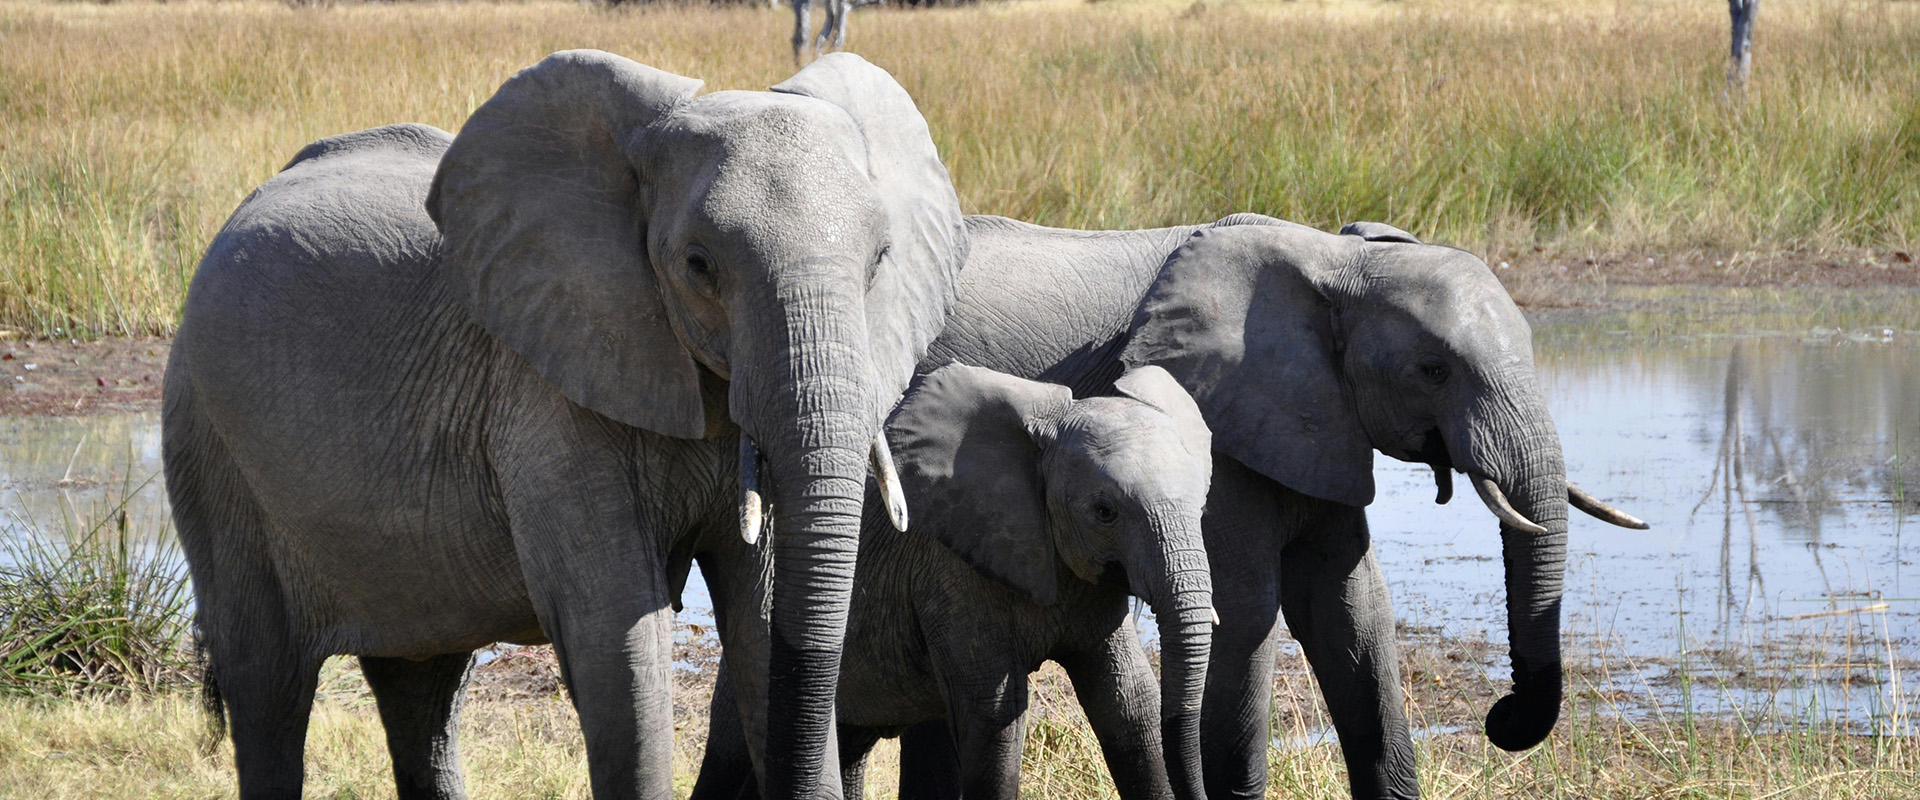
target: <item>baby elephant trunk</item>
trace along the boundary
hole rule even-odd
[[[1176,797],[1182,800],[1200,800],[1206,796],[1201,766],[1200,720],[1213,627],[1218,620],[1212,605],[1210,575],[1197,512],[1174,519],[1155,519],[1155,527],[1168,533],[1156,554],[1160,569],[1148,573],[1144,595],[1154,610],[1161,637],[1161,706],[1163,745],[1168,775]]]

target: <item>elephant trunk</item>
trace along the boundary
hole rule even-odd
[[[1178,800],[1205,800],[1201,752],[1201,714],[1213,629],[1218,620],[1212,604],[1211,576],[1196,512],[1173,522],[1156,513],[1153,528],[1169,532],[1158,554],[1159,570],[1150,573],[1146,595],[1155,613],[1162,642],[1161,679],[1162,744],[1169,779]]]
[[[1566,558],[1568,493],[1561,448],[1543,401],[1531,396],[1517,413],[1500,415],[1514,424],[1488,426],[1505,434],[1481,437],[1485,441],[1498,442],[1506,457],[1490,463],[1487,451],[1474,452],[1467,472],[1490,509],[1501,519],[1513,688],[1511,693],[1497,701],[1485,718],[1488,741],[1503,749],[1516,752],[1533,747],[1545,739],[1557,721],[1562,695],[1562,667],[1560,649],[1560,616]]]
[[[785,324],[743,349],[753,351],[757,374],[736,368],[731,400],[734,415],[757,448],[764,466],[757,489],[771,501],[774,575],[772,592],[764,774],[767,797],[813,800],[825,769],[862,512],[864,489],[880,417],[875,382],[868,360],[864,299],[855,282],[814,279],[775,288]]]

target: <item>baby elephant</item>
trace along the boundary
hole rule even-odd
[[[862,765],[874,742],[921,723],[945,719],[958,758],[908,767],[902,779],[951,782],[957,765],[961,793],[969,799],[1017,797],[1029,674],[1051,658],[1070,676],[1123,798],[1201,797],[1198,719],[1215,616],[1200,520],[1210,480],[1210,435],[1192,399],[1158,366],[1131,370],[1114,384],[1119,396],[1074,399],[1067,388],[952,364],[920,379],[897,409],[886,430],[913,519],[909,532],[896,532],[872,503],[861,538],[837,704],[845,798],[862,797]],[[725,679],[715,698],[711,737],[694,798],[750,796],[753,770]],[[1162,685],[1157,687],[1128,612],[1128,594],[1146,599],[1157,615],[1163,644]]]

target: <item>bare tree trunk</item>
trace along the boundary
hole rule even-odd
[[[1729,0],[1731,23],[1731,60],[1728,73],[1728,91],[1730,98],[1737,99],[1743,97],[1750,72],[1753,23],[1759,0]]]

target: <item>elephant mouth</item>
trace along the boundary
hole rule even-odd
[[[1454,463],[1445,441],[1438,428],[1433,428],[1409,441],[1407,461],[1427,464],[1432,468],[1436,489],[1435,503],[1444,505],[1452,500]],[[1575,508],[1604,522],[1623,528],[1646,530],[1649,524],[1596,498],[1568,480],[1567,485],[1569,503]],[[1512,510],[1499,486],[1485,475],[1470,473],[1476,492],[1494,515],[1522,530],[1539,531],[1539,526]]]
[[[1423,433],[1409,450],[1412,457],[1409,461],[1428,464],[1432,468],[1436,489],[1435,503],[1445,505],[1451,500],[1453,493],[1452,475],[1453,463],[1444,439],[1437,427]]]

